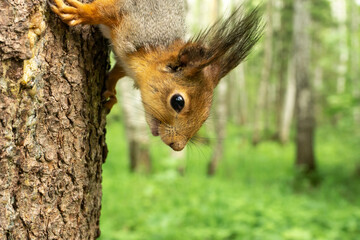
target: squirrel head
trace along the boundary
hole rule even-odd
[[[247,56],[250,50],[260,37],[261,27],[257,8],[249,14],[241,17],[238,8],[227,20],[216,22],[213,26],[188,41],[178,40],[166,48],[160,47],[149,49],[141,49],[128,56],[129,68],[133,71],[136,84],[140,90],[148,124],[154,136],[160,136],[164,143],[170,146],[173,150],[180,151],[200,128],[209,116],[214,90],[221,79]]]

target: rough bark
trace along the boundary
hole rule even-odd
[[[315,129],[313,92],[310,80],[309,66],[310,60],[310,31],[309,27],[310,25],[309,0],[294,0],[294,7],[295,11],[294,20],[294,49],[295,71],[297,90],[296,102],[297,124],[297,144],[296,165],[300,167],[305,172],[310,172],[315,170],[314,143],[314,127]]]
[[[105,159],[107,150],[105,143],[105,113],[101,104],[101,93],[107,66],[107,52],[106,43],[95,28],[85,27],[71,30],[49,11],[46,1],[34,0],[1,0],[0,5],[0,178],[0,239],[95,239],[99,234],[99,221],[101,201],[101,166]]]
[[[150,149],[149,144],[148,128],[144,116],[144,110],[141,101],[140,92],[133,88],[133,80],[126,78],[128,79],[121,79],[119,85],[120,92],[121,98],[121,102],[124,115],[124,120],[129,148],[130,171],[134,172],[135,171],[149,173],[151,169]]]

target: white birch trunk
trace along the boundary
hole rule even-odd
[[[228,88],[227,100],[228,110],[228,116],[229,120],[233,121],[237,125],[244,125],[247,120],[247,99],[246,84],[244,70],[244,65],[240,64],[237,68],[234,69],[232,73],[229,74],[229,85],[232,86]]]
[[[217,92],[216,101],[214,104],[215,119],[214,120],[216,135],[216,139],[217,139],[214,151],[210,162],[208,166],[208,175],[214,175],[217,169],[219,163],[223,156],[224,148],[224,140],[226,136],[227,110],[228,112],[226,101],[228,85],[226,79],[223,79],[217,87]]]
[[[267,96],[268,91],[269,79],[271,74],[272,56],[272,39],[273,35],[272,20],[272,0],[268,0],[267,7],[266,25],[265,40],[265,49],[264,66],[262,70],[262,75],[259,88],[256,105],[254,123],[253,143],[256,144],[261,140],[261,135],[264,128],[264,119],[265,107]]]
[[[219,163],[223,156],[224,148],[223,140],[224,140],[226,134],[227,112],[228,111],[226,102],[227,98],[227,91],[228,87],[227,78],[221,80],[216,89],[216,99],[213,106],[215,117],[214,121],[216,136],[217,141],[216,142],[214,151],[208,166],[208,175],[214,175],[217,169]],[[219,15],[219,0],[213,0],[211,3],[211,17],[210,21],[215,22]]]
[[[242,125],[246,124],[248,119],[248,99],[246,81],[244,63],[242,63],[237,67],[235,71],[237,77],[238,85],[237,83],[238,89],[237,93],[234,95],[238,94],[239,96],[239,100],[238,113],[236,114],[235,123]]]
[[[282,112],[280,129],[279,134],[279,138],[281,143],[287,143],[289,140],[289,138],[294,111],[295,106],[296,92],[296,82],[294,68],[294,61],[295,60],[291,59],[288,65],[287,81],[287,85],[285,99]]]
[[[128,78],[120,79],[118,86],[121,97],[121,103],[124,115],[124,121],[129,148],[130,169],[131,171],[150,172],[151,168],[151,165],[149,149],[149,140],[148,129],[144,115],[144,111],[140,95],[140,91],[134,89],[132,80]]]
[[[246,85],[246,80],[244,67],[244,63],[242,63],[234,69],[229,75],[228,84],[229,82],[228,94],[227,98],[228,102],[228,116],[229,120],[233,121],[237,125],[242,125],[246,124],[248,116],[248,99]],[[230,0],[231,5],[230,9],[234,9],[243,4],[243,0]],[[227,8],[225,8],[225,11],[229,9]]]
[[[346,8],[346,2],[343,0],[338,0],[334,2],[334,6],[335,4],[337,11],[336,9],[335,17],[337,20],[339,25],[338,28],[338,32],[339,40],[338,44],[339,56],[339,62],[337,72],[338,70],[337,85],[337,94],[341,94],[345,92],[346,82],[346,72],[348,71],[347,67],[348,63],[348,59],[349,51],[347,45],[347,28],[346,23],[347,19]]]

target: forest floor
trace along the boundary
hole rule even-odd
[[[123,126],[110,120],[107,130],[108,157],[103,167],[103,194],[101,222],[101,240],[230,240],[235,239],[248,240],[314,240],[333,240],[337,239],[356,240],[360,238],[360,136],[354,136],[353,128],[345,127],[335,128],[330,126],[318,128],[316,136],[316,153],[318,174],[313,177],[315,184],[300,178],[294,167],[295,148],[293,144],[282,145],[270,141],[264,142],[255,147],[249,143],[249,132],[243,129],[238,129],[233,126],[228,126],[228,135],[225,141],[226,148],[224,158],[221,162],[216,176],[209,178],[206,174],[208,160],[211,155],[211,145],[198,144],[188,147],[183,161],[175,160],[170,153],[170,148],[166,146],[157,138],[152,138],[151,146],[152,152],[153,170],[151,174],[129,173],[126,144]],[[183,176],[176,170],[182,166],[186,169]]]

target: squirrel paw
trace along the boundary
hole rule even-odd
[[[113,105],[117,103],[116,93],[112,91],[106,90],[102,95],[104,100],[103,103],[104,103],[104,107],[110,111],[112,109]]]
[[[48,3],[53,12],[55,12],[64,22],[70,26],[74,26],[83,23],[89,23],[91,22],[91,18],[92,17],[87,14],[87,10],[85,6],[86,4],[81,3],[76,0],[65,0],[69,5],[65,4],[63,0],[53,0],[55,3],[55,5],[49,2],[49,0],[48,1]]]

